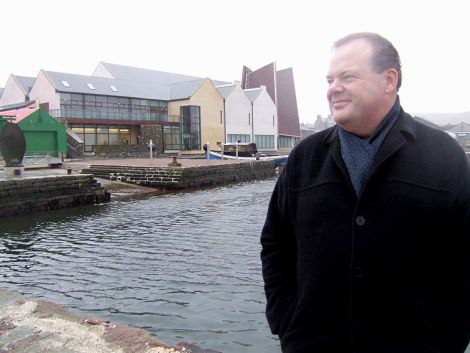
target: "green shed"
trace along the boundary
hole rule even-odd
[[[55,119],[42,109],[31,110],[31,109],[18,110],[5,112],[0,112],[0,116],[12,118],[10,121],[17,124],[24,133],[26,141],[26,151],[25,155],[49,155],[53,157],[61,157],[62,153],[65,156],[67,152],[67,143],[66,130],[65,126]],[[0,121],[0,132],[3,125]]]

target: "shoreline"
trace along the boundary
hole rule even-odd
[[[131,327],[127,325],[105,321],[95,317],[79,315],[64,309],[61,305],[45,300],[37,300],[0,287],[0,352],[19,353],[23,352],[36,353],[46,352],[51,353],[222,353],[211,349],[206,350],[185,341],[180,342],[173,346],[158,339],[143,329]]]

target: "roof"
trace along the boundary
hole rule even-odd
[[[7,117],[11,117],[15,118],[10,122],[14,123],[18,123],[19,122],[31,114],[39,109],[39,108],[35,109],[22,109],[6,111],[0,112],[0,116]]]
[[[26,96],[27,95],[30,93],[30,92],[35,82],[36,78],[34,77],[21,76],[17,75],[12,75],[17,81],[23,90]]]
[[[180,82],[172,84],[166,85],[168,88],[168,100],[173,100],[190,98],[196,90],[202,83],[205,80],[200,78],[184,82]]]
[[[60,92],[78,93],[99,95],[138,98],[157,100],[170,100],[185,99],[192,96],[195,91],[205,79],[192,76],[169,73],[165,72],[120,65],[101,63],[112,74],[113,78],[108,77],[79,75],[74,74],[49,71],[42,71],[48,76],[56,90]],[[223,81],[211,81],[215,84],[223,84]]]
[[[35,100],[30,100],[30,101],[15,103],[10,104],[1,106],[0,108],[0,112],[15,109],[24,108],[33,105],[35,102]]]
[[[153,82],[153,83],[157,82],[162,85],[170,84],[178,82],[190,81],[195,79],[199,79],[200,77],[178,74],[154,70],[114,64],[100,62],[111,74],[115,79],[120,79],[124,80],[144,82],[144,81]]]
[[[253,89],[246,89],[244,90],[246,94],[250,100],[250,101],[254,102],[254,101],[258,96],[261,93],[262,89],[260,88],[257,88]]]
[[[43,72],[49,77],[57,91],[73,93],[79,93],[99,95],[130,97],[160,100],[168,100],[169,92],[167,87],[143,82],[123,80],[93,76],[89,76],[47,71]],[[91,84],[94,89],[90,88],[89,84]]]
[[[4,88],[0,87],[0,98],[4,90]]]
[[[164,85],[186,82],[204,78],[189,75],[179,74],[143,68],[101,62],[100,64],[108,70],[115,79],[143,82],[149,82],[153,84]],[[227,84],[228,82],[217,80],[212,80],[216,86],[219,85]]]
[[[470,124],[463,122],[461,122],[461,123],[457,125],[448,131],[450,131],[456,133],[470,133]]]
[[[228,84],[230,85],[226,85],[218,86],[216,87],[220,94],[225,98],[227,98],[233,90],[234,90],[235,86],[234,84]]]

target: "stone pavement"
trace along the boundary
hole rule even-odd
[[[205,350],[193,344],[182,342],[174,346],[168,345],[153,337],[145,330],[130,327],[122,324],[112,323],[95,318],[86,318],[69,312],[57,304],[42,300],[32,300],[16,293],[0,288],[0,353],[155,353],[222,353],[211,350]]]

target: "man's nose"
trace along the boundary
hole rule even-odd
[[[344,88],[344,86],[336,79],[333,80],[328,83],[327,96],[329,98],[336,93],[340,93],[343,92]]]

